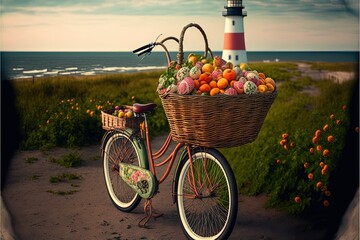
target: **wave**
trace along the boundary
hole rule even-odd
[[[14,68],[11,70],[16,71],[21,71],[25,69],[21,67],[17,68]]]
[[[99,67],[92,69],[95,71],[112,72],[126,72],[139,71],[154,70],[163,69],[167,67],[165,66],[143,66],[141,67],[107,67],[97,68]]]
[[[69,67],[65,68],[65,71],[71,71],[78,70],[78,67]]]
[[[31,70],[23,71],[24,74],[32,74],[43,73],[47,72],[47,69],[43,69],[39,70]]]

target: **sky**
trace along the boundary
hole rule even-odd
[[[225,17],[221,16],[227,1],[223,0],[144,0],[140,1],[110,0],[0,0],[0,24],[1,33],[0,46],[2,51],[131,51],[145,44],[155,41],[156,37],[161,34],[160,39],[170,36],[179,37],[183,27],[189,23],[197,23],[205,30],[211,51],[221,51],[223,46]],[[244,18],[245,44],[248,51],[348,51],[359,51],[359,0],[242,0],[248,16]],[[185,51],[200,51],[204,49],[204,42],[201,35],[195,28],[187,30],[184,40]],[[178,46],[173,42],[167,42],[168,49],[178,51]]]

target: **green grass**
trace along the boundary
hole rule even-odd
[[[62,158],[57,159],[53,157],[49,157],[49,162],[56,163],[60,165],[61,166],[66,167],[68,168],[81,166],[81,165],[83,161],[80,154],[77,152],[74,152],[70,153],[61,157]]]
[[[38,161],[38,158],[34,157],[29,157],[25,159],[25,162],[29,164],[33,164],[34,162]]]
[[[59,175],[54,176],[50,176],[49,180],[51,184],[52,183],[56,183],[68,181],[74,180],[78,180],[81,179],[81,176],[76,174],[64,173]]]

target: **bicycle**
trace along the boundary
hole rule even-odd
[[[145,227],[151,217],[160,217],[151,207],[151,199],[156,196],[160,185],[168,177],[177,156],[180,151],[179,160],[173,178],[172,190],[173,200],[176,204],[183,232],[190,239],[227,239],[234,227],[236,221],[238,205],[238,197],[236,181],[233,172],[226,158],[215,148],[238,146],[255,140],[265,117],[277,93],[271,94],[260,94],[252,96],[241,96],[237,98],[225,97],[240,102],[243,111],[247,113],[246,118],[255,119],[238,134],[226,134],[225,138],[216,133],[211,135],[203,134],[193,135],[194,129],[190,129],[191,135],[191,141],[187,141],[177,134],[172,126],[176,120],[186,127],[187,119],[183,120],[178,114],[167,114],[171,131],[162,146],[157,152],[153,153],[149,133],[148,114],[154,111],[156,107],[155,103],[140,104],[136,103],[131,106],[124,106],[124,110],[131,109],[135,116],[128,119],[119,119],[103,111],[103,128],[107,130],[103,137],[101,146],[103,155],[104,173],[107,190],[113,204],[121,211],[129,212],[136,208],[142,198],[146,199],[144,209],[147,216],[140,221],[139,226]],[[206,35],[198,24],[189,24],[183,28],[180,39],[169,37],[159,42],[154,42],[134,50],[134,53],[141,51],[138,55],[149,54],[155,46],[162,46],[166,53],[169,66],[171,62],[164,41],[173,40],[180,44],[178,56],[180,64],[183,57],[182,44],[185,30],[190,27],[197,27],[203,35],[205,42],[205,51],[204,56],[211,51],[208,47]],[[154,163],[166,153],[172,140],[178,143],[162,162]],[[244,118],[238,111],[232,114],[232,124],[239,124]],[[156,168],[168,164],[165,172],[159,179],[156,173]],[[170,112],[171,106],[161,97],[165,113]],[[234,105],[231,101],[226,109],[222,103],[221,108],[229,113]],[[215,105],[220,100],[214,97],[210,97],[205,99]],[[205,122],[204,132],[212,132],[206,125],[206,117],[198,121]],[[203,96],[194,97],[200,102]],[[262,111],[253,111],[254,106],[259,109]],[[174,115],[175,119],[169,118],[169,115]],[[242,105],[242,101],[247,102]],[[209,137],[212,141],[207,141]]]
[[[155,161],[166,154],[172,140],[172,134],[170,133],[160,149],[156,153],[152,153],[147,117],[149,113],[155,110],[156,104],[152,103],[144,104],[136,104],[124,107],[133,111],[134,117],[126,120],[129,122],[117,129],[110,128],[104,135],[102,142],[105,181],[110,198],[114,205],[121,211],[129,212],[136,208],[142,198],[146,199],[144,208],[147,215],[138,225],[145,227],[151,217],[160,216],[154,212],[151,205],[151,200],[156,194],[161,183],[168,177],[177,155],[181,152],[174,176],[172,185],[173,201],[176,205],[184,233],[188,239],[226,239],[232,231],[236,220],[238,204],[237,188],[234,175],[225,157],[215,148],[210,148],[178,142],[174,148],[164,161],[156,164]],[[168,40],[180,41],[176,38],[168,37],[162,41],[149,44],[134,51],[134,52],[144,50],[140,55],[150,52],[157,45],[161,45],[165,50],[170,63],[170,58],[167,50],[163,43]],[[157,177],[156,168],[168,164],[166,171],[160,178]]]

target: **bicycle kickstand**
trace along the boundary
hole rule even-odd
[[[143,228],[147,228],[148,227],[147,225],[151,218],[152,216],[155,220],[159,217],[163,216],[163,213],[157,213],[153,207],[152,206],[152,202],[151,197],[150,199],[146,199],[144,206],[144,211],[146,215],[146,216],[139,221],[138,226]]]

